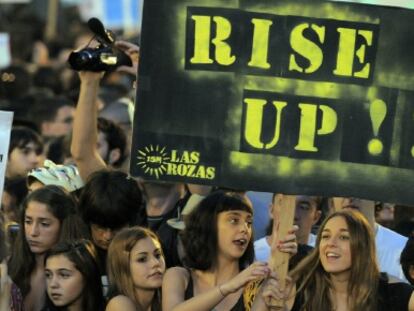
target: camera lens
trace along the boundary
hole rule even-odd
[[[73,69],[78,71],[81,70],[87,70],[88,66],[91,62],[93,57],[91,53],[87,50],[82,50],[80,51],[76,51],[71,53],[68,59],[68,61],[70,65]]]

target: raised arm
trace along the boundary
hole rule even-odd
[[[176,267],[168,270],[164,277],[163,284],[163,296],[162,311],[209,311],[219,304],[227,296],[238,291],[251,281],[265,277],[269,273],[269,269],[266,263],[262,262],[256,262],[225,283],[218,285],[203,293],[197,295],[188,300],[184,300],[185,291],[188,284],[189,272],[185,269]]]
[[[189,278],[189,272],[183,268],[175,267],[167,270],[163,280],[162,293],[163,291],[162,304],[162,310],[165,311],[191,311],[198,310],[200,311],[205,310],[207,311],[212,309],[225,297],[221,292],[219,287],[214,288],[204,293],[185,301],[184,297]]]
[[[106,164],[100,156],[96,147],[98,138],[97,119],[97,95],[99,88],[99,84],[103,73],[87,72],[79,72],[81,82],[79,98],[75,113],[73,128],[73,135],[71,145],[71,153],[77,165],[81,178],[85,181],[90,174],[101,169],[106,168]]]

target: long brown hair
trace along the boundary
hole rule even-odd
[[[24,298],[30,292],[31,288],[30,281],[30,277],[34,270],[36,263],[35,256],[31,251],[25,235],[25,221],[26,211],[30,202],[37,202],[47,205],[47,210],[55,217],[59,220],[60,227],[59,238],[63,238],[62,233],[62,228],[67,228],[64,230],[68,235],[69,228],[73,223],[70,216],[76,214],[76,203],[69,193],[57,186],[53,185],[48,185],[30,193],[25,199],[22,204],[19,222],[20,228],[15,243],[12,248],[11,256],[8,262],[9,274],[12,279],[20,289]],[[72,236],[67,237],[72,239]]]
[[[139,226],[122,229],[113,239],[108,249],[107,269],[110,286],[108,298],[110,299],[118,295],[124,295],[131,299],[137,307],[141,305],[135,293],[134,286],[131,274],[130,266],[131,250],[140,239],[150,238],[159,241],[158,237],[150,230]],[[161,289],[157,289],[152,302],[151,310],[156,311],[161,311]]]
[[[311,254],[302,261],[290,274],[298,289],[296,295],[303,295],[303,299],[300,310],[305,311],[328,311],[333,309],[330,291],[334,289],[329,274],[324,270],[320,260],[319,251],[322,232],[328,221],[335,217],[341,217],[346,221],[350,236],[351,260],[350,275],[348,283],[348,299],[349,309],[353,311],[361,310],[372,311],[377,310],[377,293],[379,278],[380,274],[376,257],[375,242],[374,234],[368,222],[361,213],[354,211],[338,211],[328,216],[321,226],[317,236],[315,247]]]

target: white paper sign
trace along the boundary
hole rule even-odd
[[[0,31],[0,69],[10,66],[11,62],[10,42],[9,34],[7,33],[1,33]]]
[[[11,131],[13,116],[13,112],[4,111],[0,111],[0,168],[0,199],[2,196],[6,169],[10,139],[10,135]]]

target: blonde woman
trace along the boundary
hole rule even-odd
[[[110,245],[108,251],[108,274],[110,286],[109,300],[105,311],[161,311],[161,289],[162,281],[165,270],[165,262],[160,242],[155,234],[149,230],[138,226],[124,229],[115,236]]]

